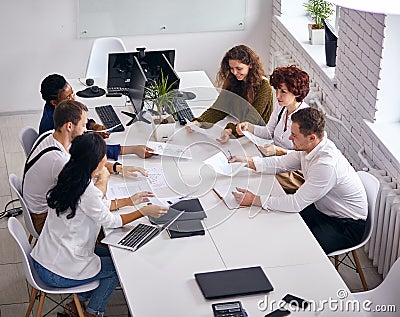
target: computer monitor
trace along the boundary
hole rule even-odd
[[[159,80],[161,74],[160,69],[162,69],[164,74],[168,76],[170,82],[177,81],[174,88],[179,88],[179,79],[174,70],[173,70],[175,58],[175,50],[146,51],[143,49],[139,49],[141,50],[136,52],[114,53],[110,53],[108,60],[108,68],[107,89],[110,91],[123,91],[130,87],[130,81],[132,77],[132,68],[134,64],[134,57],[136,57],[143,69],[147,78],[152,79]]]
[[[175,57],[175,50],[171,49],[167,50],[147,51],[146,52],[145,48],[137,48],[137,51],[135,56],[137,56],[139,60],[144,57],[148,54],[153,55],[159,55],[164,54],[165,56],[168,60],[172,67],[174,67]]]
[[[134,63],[135,53],[113,53],[109,54],[108,63],[108,68],[107,89],[110,91],[123,91],[129,87],[130,82],[132,75],[132,70]]]
[[[154,52],[149,52],[143,57],[138,59],[145,74],[147,78],[154,81],[159,82],[161,81],[161,74],[163,74],[164,78],[168,78],[167,85],[172,87],[172,89],[178,89],[179,87],[180,80],[174,69],[167,58],[164,53]]]
[[[133,55],[133,61],[130,74],[131,74],[129,83],[129,87],[127,93],[131,101],[133,107],[136,114],[140,113],[143,107],[143,103],[144,91],[147,80],[147,78],[137,58]]]

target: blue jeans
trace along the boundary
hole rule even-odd
[[[95,280],[99,280],[100,283],[98,287],[94,290],[78,294],[79,300],[84,302],[90,299],[86,311],[94,315],[103,314],[106,306],[112,293],[119,282],[119,280],[113,263],[111,257],[107,256],[100,256],[101,262],[101,267],[100,272],[96,275],[94,277],[82,280],[76,280],[65,278],[50,271],[34,260],[33,261],[34,266],[38,274],[45,284],[55,287],[72,287],[88,283]]]

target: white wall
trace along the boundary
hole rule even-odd
[[[364,155],[373,167],[387,171],[396,183],[400,183],[400,164],[390,151],[367,125],[364,120],[373,122],[377,113],[377,97],[379,89],[379,81],[382,75],[381,68],[385,31],[386,16],[382,14],[376,14],[341,8],[340,14],[338,47],[335,74],[336,85],[332,82],[299,43],[291,37],[284,25],[276,18],[272,18],[271,53],[278,52],[290,54],[299,65],[310,74],[310,78],[319,86],[322,96],[322,102],[328,113],[341,120],[352,133],[348,133],[340,125],[328,120],[327,125],[328,135],[349,160],[357,170],[366,167],[356,153],[360,150],[357,140],[365,149]],[[275,14],[279,14],[282,0],[274,0]],[[397,68],[393,68],[393,73],[397,72]],[[389,27],[394,21],[389,20]]]
[[[400,122],[400,110],[399,112],[400,101],[396,96],[396,92],[398,91],[400,83],[400,77],[398,71],[400,68],[399,54],[400,50],[399,32],[400,28],[400,16],[396,15],[387,15],[386,20],[386,25],[384,35],[384,48],[382,57],[380,79],[379,86],[379,90],[377,94],[378,101],[377,106],[376,121],[385,123],[390,122]]]
[[[42,0],[38,1],[24,0],[17,1],[2,1],[0,5],[0,36],[2,43],[0,52],[0,114],[21,111],[40,111],[43,106],[39,91],[41,80],[50,73],[59,73],[68,78],[84,77],[87,60],[93,39],[77,39],[77,22],[78,0]],[[172,48],[176,49],[176,67],[177,71],[192,70],[205,70],[213,81],[218,69],[220,60],[225,52],[234,45],[244,43],[255,49],[263,59],[266,66],[269,62],[268,56],[271,32],[271,23],[272,9],[271,0],[248,0],[246,18],[247,28],[243,31],[215,32],[122,37],[128,50],[134,51],[136,47],[143,46],[150,50],[157,49]]]

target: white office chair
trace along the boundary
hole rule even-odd
[[[30,215],[29,210],[22,196],[22,187],[21,180],[14,174],[10,174],[9,177],[9,183],[11,187],[17,195],[21,205],[23,212],[24,221],[29,233],[30,233],[29,239],[29,243],[33,242],[32,241],[32,238],[38,239],[39,235],[35,229],[33,225],[32,219]]]
[[[95,39],[92,45],[87,67],[86,74],[86,78],[104,78],[107,76],[108,60],[108,54],[113,53],[126,52],[125,46],[121,39],[112,37],[102,38]]]
[[[30,316],[37,295],[40,290],[41,294],[36,314],[36,317],[40,317],[42,310],[46,294],[73,294],[74,301],[78,310],[80,317],[84,317],[84,315],[77,293],[80,293],[92,290],[98,287],[100,281],[95,281],[79,286],[67,288],[57,288],[46,285],[40,278],[33,266],[33,261],[30,254],[32,248],[27,239],[25,231],[21,223],[15,218],[11,217],[8,221],[8,227],[9,231],[17,243],[20,249],[25,276],[28,282],[32,287],[32,291],[30,297],[29,305],[26,313],[26,317]]]
[[[361,303],[367,300],[372,302],[371,309],[375,308],[377,304],[378,305],[383,308],[382,305],[386,305],[385,309],[389,309],[389,305],[396,305],[397,310],[393,312],[387,311],[378,312],[376,311],[370,311],[364,312],[366,316],[399,316],[398,310],[400,306],[400,282],[400,258],[396,260],[396,261],[391,268],[386,277],[380,285],[373,289],[368,291],[362,292],[353,293],[353,296]]]
[[[38,137],[38,133],[34,128],[30,127],[23,127],[19,133],[19,140],[22,146],[25,153],[26,157],[28,156],[31,150],[34,143]]]
[[[368,203],[368,214],[364,234],[362,239],[360,243],[352,247],[340,250],[335,251],[327,255],[330,257],[334,257],[335,261],[335,268],[338,270],[340,264],[348,266],[356,270],[359,274],[364,290],[368,290],[368,288],[356,251],[357,249],[365,245],[368,241],[371,235],[374,224],[374,218],[376,203],[377,196],[379,189],[379,182],[374,176],[369,173],[362,171],[357,172],[363,184],[366,191]],[[343,262],[345,258],[349,258],[354,267],[352,267]],[[354,264],[349,255],[350,251],[352,254],[355,262]],[[339,255],[345,254],[344,258],[339,261]]]

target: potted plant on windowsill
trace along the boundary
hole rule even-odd
[[[171,139],[174,133],[175,127],[175,121],[173,114],[176,112],[174,102],[174,98],[176,98],[176,94],[173,88],[175,82],[168,85],[168,76],[165,77],[161,69],[161,77],[159,81],[151,79],[145,88],[145,101],[149,106],[152,114],[153,134],[157,142],[158,141],[166,141]]]
[[[321,0],[309,0],[303,4],[312,19],[314,23],[309,25],[309,37],[312,45],[320,45],[324,44],[324,27],[322,21],[328,19],[333,12],[333,5],[327,1]]]

